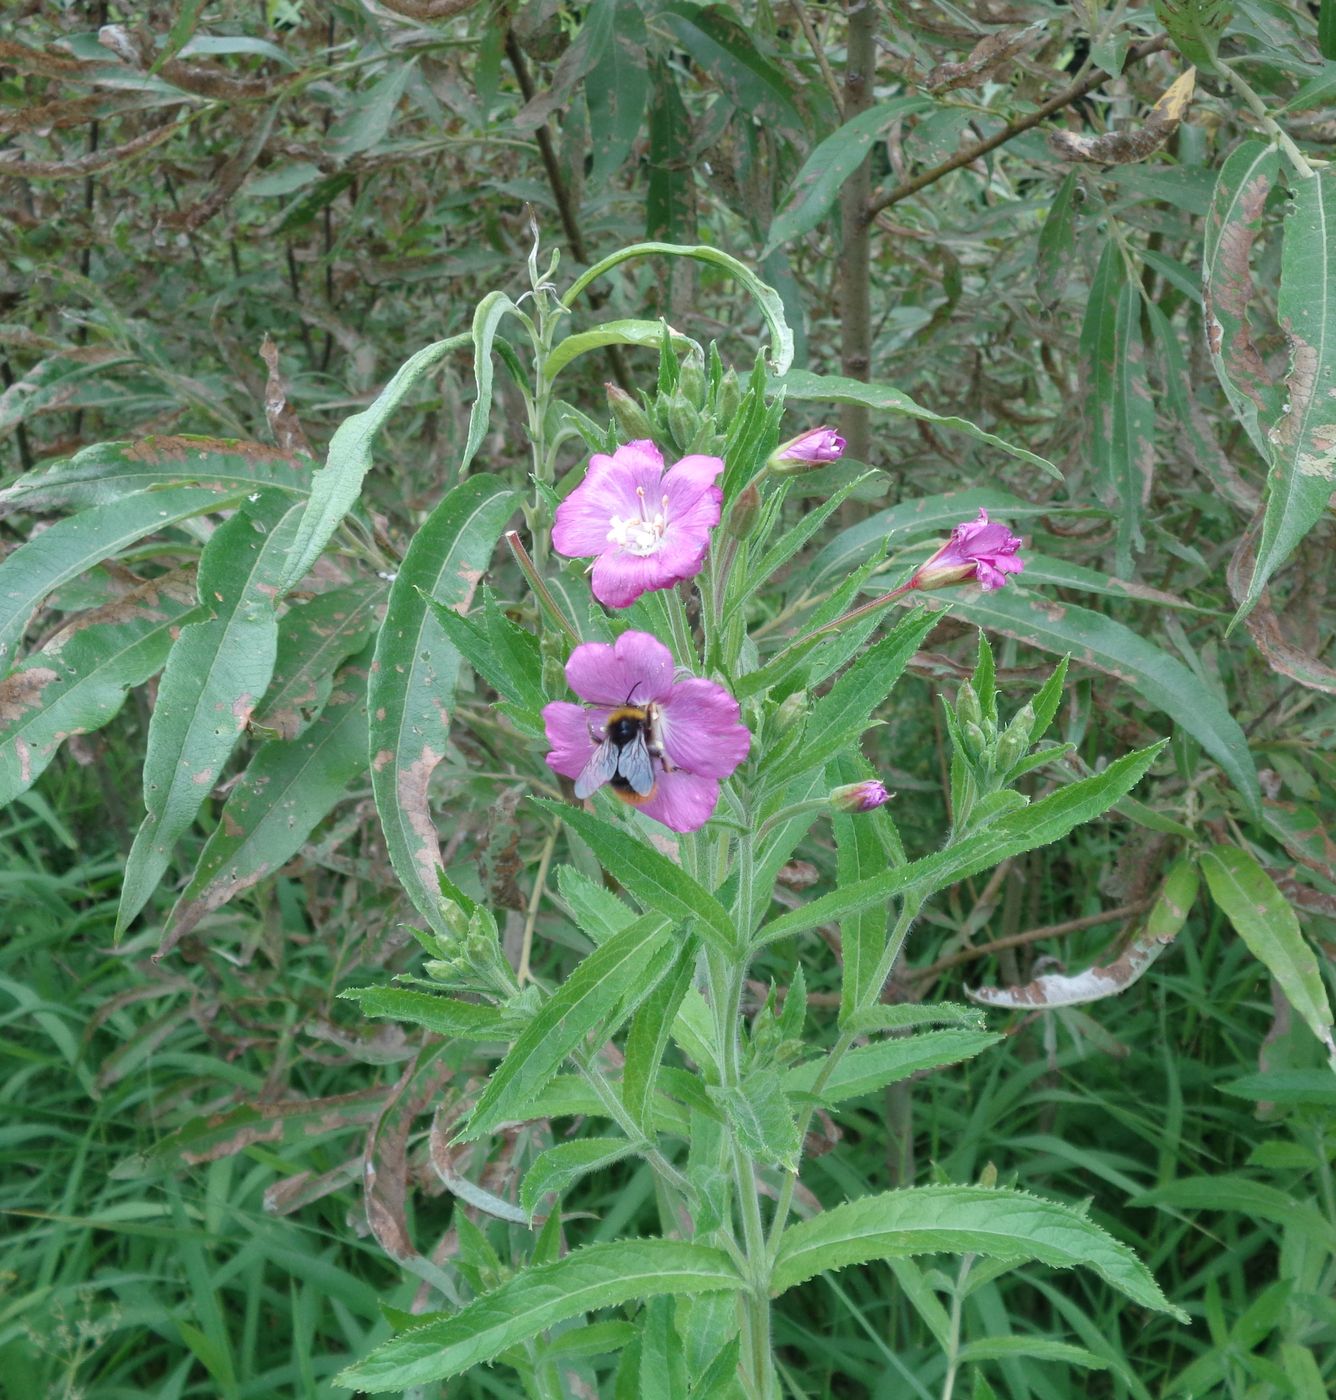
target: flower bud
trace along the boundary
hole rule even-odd
[[[699,410],[704,407],[705,391],[705,378],[703,368],[693,354],[682,363],[679,371],[677,390],[688,402],[693,407]]]
[[[618,427],[631,441],[652,439],[654,435],[652,425],[647,414],[634,398],[615,384],[607,383],[605,387],[610,410]]]
[[[1027,703],[1014,717],[998,741],[996,759],[998,770],[1003,773],[1009,771],[1027,752],[1036,717],[1033,706]]]
[[[780,705],[774,717],[774,733],[783,734],[803,720],[807,710],[807,698],[805,692],[797,691],[787,697]]]
[[[715,412],[717,421],[722,424],[728,423],[737,413],[741,405],[742,390],[735,371],[731,367],[725,373],[720,381]]]
[[[759,492],[754,484],[749,484],[737,497],[731,508],[727,524],[727,532],[737,539],[744,539],[749,535],[755,524],[760,512],[761,500]]]
[[[679,450],[686,451],[701,427],[701,417],[699,412],[682,393],[675,393],[666,400],[665,413],[667,424]]]
[[[845,439],[833,428],[824,425],[808,430],[778,447],[768,460],[770,471],[780,475],[797,474],[836,461],[842,456],[846,446]]]
[[[908,585],[917,589],[934,589],[976,578],[984,592],[1003,587],[1008,575],[1023,571],[1024,563],[1016,554],[1022,542],[1004,526],[989,522],[986,511],[981,509],[977,521],[961,523],[953,529],[950,538],[915,572]]]
[[[957,694],[956,715],[961,724],[982,725],[983,717],[980,701],[971,683],[967,680],[962,683]]]
[[[972,762],[978,762],[983,756],[987,747],[987,739],[982,728],[976,723],[966,721],[960,725],[965,756]]]
[[[841,786],[831,791],[828,800],[838,810],[850,813],[865,813],[873,810],[889,801],[893,797],[879,780],[866,780],[861,782]]]

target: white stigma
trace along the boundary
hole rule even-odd
[[[614,514],[611,519],[607,539],[610,543],[620,547],[639,557],[647,557],[657,552],[660,547],[668,525],[668,496],[662,496],[659,509],[652,517],[647,512],[644,487],[637,487],[636,492],[639,499],[639,515],[624,519]]]

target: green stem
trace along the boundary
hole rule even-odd
[[[593,1070],[582,1055],[573,1056],[582,1074],[612,1118],[636,1147],[653,1169],[677,1194],[680,1199],[686,1199],[690,1189],[686,1177],[665,1158],[659,1150],[645,1135],[603,1074]]]
[[[947,1356],[947,1368],[944,1379],[941,1400],[951,1400],[959,1367],[961,1316],[966,1282],[975,1258],[974,1254],[966,1254],[961,1258],[956,1283],[953,1292],[946,1352]]]
[[[696,651],[687,620],[684,606],[676,587],[665,590],[666,607],[672,631],[674,647],[677,653],[679,664],[695,669]]]
[[[877,1000],[899,957],[910,928],[922,908],[925,898],[912,889],[905,892],[900,913],[881,958],[860,999],[853,1009],[851,1020]],[[846,1028],[842,1031],[827,1057],[811,1088],[807,1101],[800,1110],[798,1118],[798,1135],[801,1149],[822,1093],[858,1033]],[[798,1178],[797,1167],[785,1177],[770,1229],[768,1249],[772,1264],[777,1253]]]
[[[1276,142],[1299,176],[1306,179],[1315,177],[1316,172],[1292,139],[1279,125],[1270,114],[1263,100],[1237,71],[1222,59],[1216,58],[1219,70],[1239,94],[1257,119],[1260,126]]]

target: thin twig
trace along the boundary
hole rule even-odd
[[[926,980],[949,968],[987,956],[992,953],[1053,937],[1057,937],[1138,915],[1150,908],[1154,901],[1147,899],[1056,924],[1039,927],[967,948],[939,960],[923,968],[905,970],[908,976],[916,980]]]
[[[838,108],[842,107],[843,97],[839,83],[825,54],[824,46],[816,33],[810,16],[803,0],[793,0],[793,8],[819,66],[825,83]]]
[[[1036,126],[1058,111],[1076,102],[1115,76],[1099,69],[1095,69],[1028,115],[1012,122],[995,135],[960,151],[947,160],[886,192],[874,196],[868,204],[865,218],[870,221],[883,210],[913,195]],[[1168,35],[1159,35],[1129,50],[1123,69],[1124,73],[1135,64],[1169,46]]]

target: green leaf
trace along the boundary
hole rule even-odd
[[[355,1001],[366,1016],[387,1018],[417,1026],[449,1040],[483,1042],[499,1040],[502,1035],[503,1013],[498,1007],[477,1003],[464,1002],[454,998],[409,989],[388,987],[369,987],[345,990],[339,994],[341,998]]]
[[[1000,1034],[985,1031],[948,1029],[924,1032],[909,1037],[884,1040],[847,1051],[820,1092],[819,1102],[826,1107],[871,1093],[915,1074],[926,1072],[971,1058],[1004,1039]],[[789,1069],[785,1076],[785,1088],[792,1094],[812,1093],[814,1084],[825,1062],[817,1060]]]
[[[0,666],[9,664],[39,604],[56,588],[141,539],[195,515],[220,510],[235,504],[244,491],[221,492],[208,486],[185,486],[135,494],[52,524],[7,555],[0,565]]]
[[[1088,380],[1087,409],[1087,448],[1103,498],[1115,511],[1118,519],[1117,570],[1124,579],[1132,576],[1132,551],[1145,549],[1140,524],[1141,510],[1149,496],[1155,459],[1154,415],[1145,368],[1140,326],[1141,299],[1139,289],[1128,283],[1120,247],[1111,240],[1105,247],[1092,287],[1082,331],[1081,348]]]
[[[63,741],[73,735],[91,733],[109,722],[121,708],[129,688],[142,683],[161,669],[181,627],[203,614],[189,611],[195,604],[193,581],[178,571],[142,585],[106,606],[76,617],[40,650],[27,657],[0,685],[0,714],[5,718],[0,737],[0,806],[7,804],[33,784],[49,764]]]
[[[362,483],[372,464],[372,446],[377,433],[408,392],[450,352],[471,342],[469,335],[459,335],[425,346],[406,361],[368,408],[345,419],[333,435],[324,465],[311,480],[309,500],[294,542],[291,558],[279,591],[286,593],[302,579],[322,553],[341,521],[359,497]]]
[[[540,1152],[526,1172],[520,1189],[520,1205],[526,1216],[531,1220],[541,1200],[548,1193],[560,1194],[585,1174],[605,1168],[630,1155],[636,1145],[625,1138],[587,1138],[558,1145]]]
[[[645,242],[625,247],[601,260],[582,274],[563,296],[562,305],[570,307],[582,291],[603,274],[627,260],[652,255],[687,258],[721,268],[736,280],[752,296],[768,326],[771,335],[770,360],[774,374],[782,375],[791,365],[793,354],[793,338],[784,316],[783,303],[777,292],[759,279],[746,265],[728,254],[707,245],[683,245],[659,242]]]
[[[695,172],[688,158],[693,139],[693,127],[674,78],[674,67],[661,58],[653,60],[653,79],[648,116],[648,173],[645,204],[647,238],[681,246],[696,237],[695,204]]]
[[[335,1385],[380,1394],[439,1381],[496,1358],[505,1350],[561,1322],[636,1299],[740,1289],[744,1283],[723,1251],[699,1244],[649,1239],[602,1243],[575,1250],[561,1260],[525,1270],[449,1317],[437,1318],[399,1334],[338,1375]]]
[[[817,768],[858,741],[874,709],[884,701],[938,618],[927,609],[914,609],[851,665],[827,694],[813,707],[803,731],[787,745],[762,758],[761,776],[768,789],[775,790],[802,774]]]
[[[1295,911],[1255,859],[1247,852],[1234,846],[1220,845],[1202,855],[1200,865],[1213,901],[1220,907],[1254,956],[1266,966],[1292,1005],[1327,1050],[1336,1069],[1336,1045],[1332,1037],[1333,1016],[1315,954],[1302,936]]]
[[[1154,7],[1157,17],[1184,58],[1205,72],[1215,72],[1218,43],[1226,30],[1232,13],[1232,0],[1155,0]]]
[[[771,921],[761,929],[760,941],[768,942],[830,922],[835,922],[911,889],[929,894],[1010,857],[1054,842],[1078,826],[1101,815],[1140,780],[1163,748],[1163,742],[1117,759],[1102,772],[1069,785],[1044,798],[935,853],[824,895]]]
[[[1197,740],[1220,765],[1252,813],[1261,816],[1261,795],[1247,739],[1224,700],[1181,662],[1134,630],[1108,617],[1073,604],[1056,604],[1049,599],[1029,596],[1015,587],[990,593],[957,591],[951,600],[952,614],[1097,669],[1127,684],[1130,695],[1163,711]]]
[[[676,923],[686,923],[707,943],[728,955],[735,953],[738,937],[729,915],[717,899],[668,858],[624,830],[578,807],[538,798],[539,804],[585,839],[598,858],[647,912],[656,912]]]
[[[131,494],[165,486],[193,484],[210,487],[220,493],[274,488],[303,497],[309,488],[309,461],[258,443],[193,436],[152,436],[135,441],[97,443],[49,467],[27,473],[0,493],[0,518],[17,511],[38,512],[105,505]]]
[[[540,1008],[490,1078],[461,1135],[465,1141],[483,1137],[509,1118],[528,1118],[534,1096],[597,1026],[607,1036],[633,1011],[637,1000],[648,995],[669,964],[659,955],[668,948],[673,922],[657,913],[643,916],[583,959]]]
[[[432,599],[427,600],[433,616],[451,643],[481,678],[504,698],[537,714],[542,708],[546,698],[542,686],[542,662],[537,638],[505,617],[489,590],[484,589],[483,610],[465,618],[454,608]]]
[[[821,375],[802,370],[790,370],[775,386],[784,389],[787,401],[812,401],[861,405],[953,429],[1037,467],[1058,480],[1062,479],[1061,473],[1053,464],[1026,449],[1015,446],[961,418],[937,414],[921,406],[900,390],[888,385],[872,384],[836,375]]]
[[[273,730],[280,738],[295,739],[325,705],[333,685],[334,671],[349,657],[360,651],[374,628],[387,591],[383,585],[360,583],[331,589],[302,604],[291,602],[279,623],[278,647],[271,687],[250,721],[255,730]]]
[[[589,176],[591,188],[603,188],[617,172],[640,134],[650,87],[644,17],[636,0],[612,0],[612,33],[584,87],[589,119],[592,166]]]
[[[627,1036],[621,1093],[624,1106],[649,1137],[653,1133],[652,1104],[659,1071],[675,1019],[692,982],[698,947],[696,940],[688,937],[683,943],[677,954],[675,967],[658,984],[636,1012]]]
[[[439,843],[430,813],[429,786],[432,773],[444,757],[460,657],[428,609],[428,596],[459,610],[467,607],[515,503],[514,492],[492,477],[467,478],[447,494],[414,536],[392,586],[386,616],[378,638],[369,691],[372,788],[393,868],[419,912],[439,932],[446,932],[440,916],[437,872],[441,866]]]
[[[493,371],[491,357],[498,327],[505,316],[517,312],[514,303],[501,291],[493,291],[480,300],[473,318],[471,336],[474,349],[474,375],[476,387],[476,397],[471,409],[465,446],[456,473],[462,479],[481,445],[489,423],[492,400]]]
[[[637,916],[633,909],[605,886],[596,883],[571,866],[563,865],[557,869],[558,889],[578,927],[596,944],[601,944],[633,922]]]
[[[365,771],[367,759],[366,681],[372,653],[370,648],[340,672],[324,712],[299,740],[263,743],[230,794],[189,883],[169,917],[163,951],[195,926],[202,917],[274,872],[298,852],[316,826],[338,802],[352,779]]]
[[[1136,1196],[1130,1203],[1135,1206],[1161,1206],[1176,1209],[1210,1210],[1241,1217],[1248,1220],[1266,1220],[1285,1226],[1318,1243],[1327,1251],[1336,1253],[1336,1226],[1313,1204],[1299,1201],[1276,1187],[1240,1176],[1220,1175],[1182,1178]]]
[[[982,1361],[1001,1361],[1023,1357],[1030,1360],[1055,1362],[1095,1370],[1107,1370],[1110,1363],[1085,1348],[1040,1337],[1024,1335],[1005,1335],[968,1342],[959,1351],[960,1364],[976,1364]]]
[[[900,96],[874,106],[856,115],[819,143],[810,153],[791,185],[782,207],[773,219],[765,245],[760,256],[764,258],[784,243],[813,229],[828,214],[846,180],[867,158],[878,135],[891,121],[933,107],[930,99],[917,96]]]
[[[1336,170],[1328,168],[1307,179],[1296,179],[1285,224],[1277,314],[1288,341],[1290,357],[1281,412],[1267,434],[1274,456],[1257,559],[1240,616],[1255,604],[1270,577],[1328,510],[1336,485]]]
[[[612,345],[623,344],[654,348],[659,346],[666,331],[675,350],[683,354],[700,347],[689,337],[674,330],[662,321],[624,319],[605,322],[592,329],[565,337],[554,346],[545,364],[545,380],[552,383],[564,368],[581,355]]]
[[[143,780],[146,815],[136,835],[126,866],[116,927],[119,935],[144,907],[169,864],[175,843],[188,829],[222,771],[271,679],[277,645],[276,588],[292,544],[302,508],[273,493],[232,517],[214,532],[200,559],[198,581],[200,602],[212,615],[183,629],[166,662],[148,734]]]
[[[1237,146],[1220,167],[1205,228],[1202,271],[1204,312],[1208,348],[1215,370],[1236,417],[1263,460],[1270,461],[1273,450],[1266,436],[1266,425],[1278,416],[1282,397],[1267,373],[1248,318],[1258,295],[1249,263],[1253,245],[1263,228],[1265,204],[1279,173],[1280,153],[1276,145],[1249,140]]]
[[[740,21],[724,4],[698,5],[687,0],[670,0],[656,12],[697,64],[714,78],[733,105],[750,120],[757,120],[795,136],[805,134],[805,125],[791,99],[792,83],[785,73],[760,53]]]
[[[751,1157],[764,1164],[776,1164],[790,1171],[796,1171],[800,1142],[793,1110],[785,1090],[785,1083],[777,1069],[765,1067],[749,1071],[738,1085],[707,1087],[711,1099],[722,1108],[737,1140]]]
[[[1041,296],[1046,305],[1057,305],[1073,265],[1078,265],[1077,244],[1076,192],[1079,178],[1074,170],[1066,175],[1053,198],[1038,237],[1036,260],[1036,281]]]
[[[840,1205],[788,1228],[781,1241],[772,1278],[772,1292],[776,1295],[822,1272],[872,1260],[939,1252],[980,1254],[987,1258],[1018,1262],[1033,1260],[1058,1268],[1086,1266],[1135,1303],[1187,1323],[1188,1316],[1166,1300],[1153,1278],[1131,1250],[1070,1207],[1015,1191],[946,1184],[893,1191]]]

